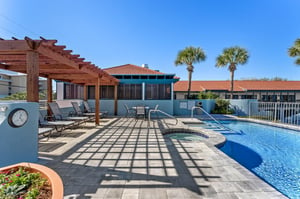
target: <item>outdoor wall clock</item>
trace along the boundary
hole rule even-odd
[[[22,126],[27,122],[28,118],[28,114],[26,110],[22,108],[17,108],[10,112],[10,114],[8,116],[8,121],[9,125],[15,128],[21,127]]]

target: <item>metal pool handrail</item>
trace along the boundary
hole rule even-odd
[[[152,109],[154,110],[150,110],[148,114],[148,123],[150,123],[151,117],[151,112],[159,112],[171,118],[176,120],[175,126],[176,124],[177,126],[178,120],[178,119],[173,116],[166,113],[158,109]]]
[[[212,119],[220,126],[224,129],[234,132],[235,132],[235,131],[227,127],[226,127],[222,124],[215,118],[210,114],[207,112],[201,107],[193,106],[191,112],[191,118],[193,118],[193,115],[194,109],[198,109],[197,108],[201,110]]]

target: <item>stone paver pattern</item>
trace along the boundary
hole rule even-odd
[[[62,177],[66,199],[136,199],[160,199],[225,198],[231,199],[240,198],[285,198],[283,195],[228,157],[212,145],[199,141],[181,141],[168,138],[162,134],[163,130],[174,126],[165,119],[154,120],[148,127],[148,122],[142,119],[126,118],[118,118],[109,124],[91,129],[80,129],[79,131],[85,131],[86,135],[68,139],[63,137],[49,140],[50,143],[61,138],[60,142],[74,142],[68,150],[61,151],[57,150],[53,153],[41,153],[41,163],[53,169]]]

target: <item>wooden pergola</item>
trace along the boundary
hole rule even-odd
[[[27,102],[39,102],[39,87],[38,85],[39,77],[47,78],[47,83],[48,87],[47,90],[48,102],[52,102],[52,80],[57,80],[82,85],[84,86],[84,100],[87,100],[87,85],[95,85],[95,123],[99,126],[100,98],[100,85],[111,85],[115,86],[114,92],[115,92],[114,96],[115,104],[114,102],[115,115],[117,111],[117,87],[119,80],[110,75],[93,64],[84,60],[80,55],[72,54],[72,50],[65,50],[66,46],[60,45],[55,45],[58,40],[48,40],[41,37],[39,40],[33,40],[25,36],[24,40],[19,40],[15,38],[11,40],[5,40],[0,37],[0,69],[8,70],[27,74]]]

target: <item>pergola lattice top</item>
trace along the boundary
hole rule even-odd
[[[27,52],[30,51],[34,51],[38,53],[39,76],[72,83],[86,85],[95,85],[100,77],[100,85],[118,85],[119,80],[110,75],[90,62],[84,61],[85,59],[80,57],[80,55],[72,54],[72,50],[65,50],[66,46],[62,45],[55,45],[58,40],[47,40],[41,37],[40,40],[33,40],[25,36],[24,40],[19,40],[15,38],[12,40],[6,40],[0,39],[0,68],[16,72],[27,73],[26,65],[28,61]]]

